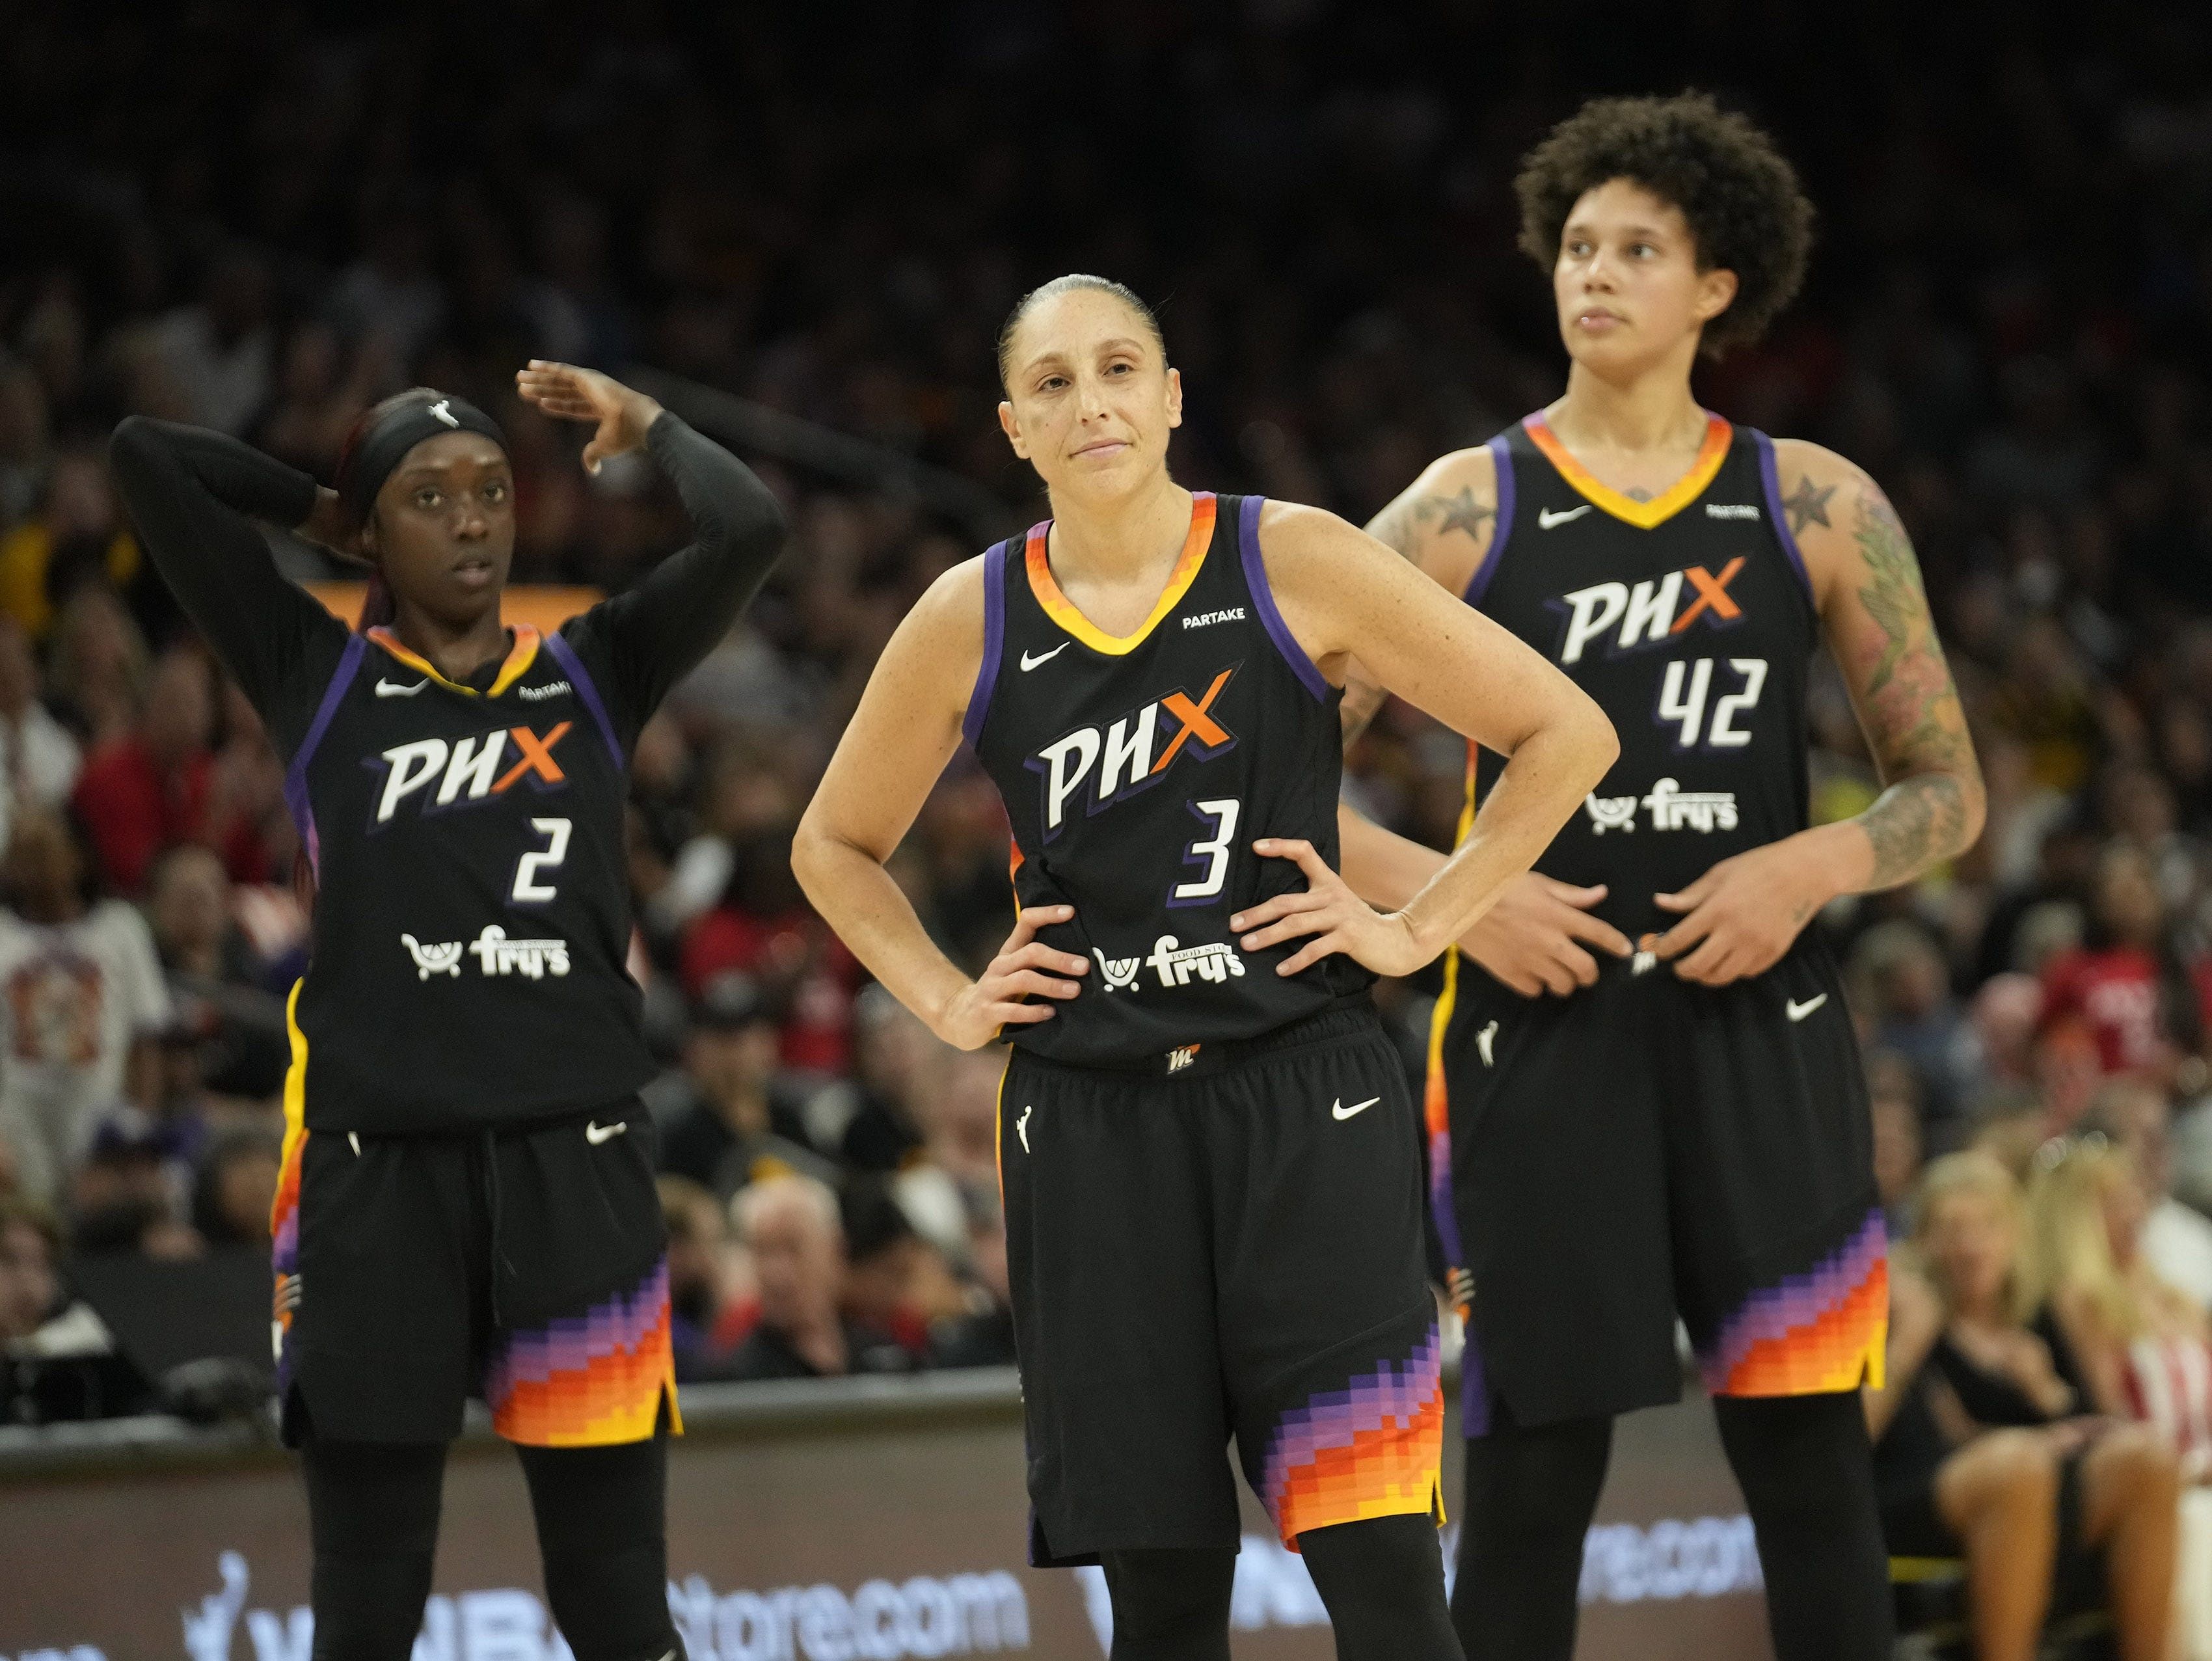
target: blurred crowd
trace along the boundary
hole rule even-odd
[[[264,1249],[288,1051],[283,1008],[305,935],[278,761],[149,570],[106,472],[105,434],[131,411],[218,427],[326,478],[354,416],[397,386],[434,383],[499,413],[519,471],[518,579],[619,589],[684,536],[674,500],[643,462],[584,476],[576,440],[514,403],[512,371],[532,355],[680,376],[969,479],[1004,508],[951,520],[890,475],[874,490],[750,452],[789,507],[795,544],[764,598],[640,739],[630,834],[639,973],[665,1074],[655,1086],[684,1378],[799,1377],[1010,1359],[993,1129],[998,1057],[951,1053],[876,989],[805,906],[788,868],[790,832],[883,640],[934,575],[1041,509],[996,429],[993,337],[1018,292],[1066,268],[1100,270],[1157,300],[1188,400],[1174,465],[1191,482],[1319,502],[1364,520],[1444,449],[1480,441],[1561,385],[1545,283],[1512,248],[1513,159],[1589,91],[1705,85],[1773,125],[1823,210],[1813,285],[1766,343],[1700,368],[1700,396],[1729,417],[1839,448],[1888,488],[1916,541],[1990,782],[1989,830],[1968,856],[1906,890],[1832,908],[1874,1088],[1882,1192],[1904,1236],[1929,1162],[1971,1156],[2024,1183],[2094,1128],[2112,1159],[2104,1263],[2055,1235],[2033,1284],[2095,1312],[2080,1390],[2100,1410],[2160,1420],[2124,1359],[2139,1342],[2203,1344],[2212,1275],[2212,27],[2199,11],[2138,7],[2084,39],[2071,11],[2015,7],[1993,40],[1967,12],[1917,16],[1917,51],[1783,0],[1692,8],[1651,38],[1601,31],[1568,63],[1537,28],[1445,8],[1256,0],[1212,15],[1146,4],[1102,17],[991,0],[832,21],[813,9],[629,8],[619,18],[505,10],[347,27],[305,9],[198,6],[162,21],[98,8],[16,20],[0,70],[0,1337],[18,1353],[91,1341],[67,1288],[73,1258]],[[991,786],[963,763],[933,796],[893,870],[948,951],[978,963],[1007,927],[1004,824]],[[1463,755],[1417,711],[1392,707],[1349,757],[1348,789],[1376,817],[1441,843],[1457,817]],[[1856,812],[1878,788],[1838,680],[1814,691],[1815,816]],[[1419,979],[1383,991],[1413,1067],[1434,988]],[[2200,1475],[2212,1426],[2164,1420]],[[289,571],[328,576],[306,548],[271,536]]]

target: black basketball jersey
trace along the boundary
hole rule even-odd
[[[1634,940],[1674,922],[1651,896],[1681,890],[1722,858],[1805,829],[1808,809],[1806,675],[1820,630],[1808,578],[1781,505],[1771,442],[1714,416],[1692,471],[1661,497],[1639,502],[1596,481],[1547,428],[1540,412],[1489,441],[1498,472],[1498,514],[1492,543],[1464,598],[1556,663],[1603,708],[1618,731],[1621,751],[1607,776],[1537,862],[1536,869],[1567,883],[1609,886],[1597,913]],[[1470,757],[1470,810],[1503,763],[1477,750]]]
[[[599,685],[568,637],[518,625],[509,654],[484,691],[453,683],[384,630],[349,635],[287,771],[287,795],[318,879],[313,961],[295,1001],[295,1083],[310,1129],[437,1131],[612,1104],[639,1088],[655,1070],[641,1035],[639,990],[624,967],[630,927],[623,829],[624,754]]]
[[[1229,931],[1229,917],[1267,897],[1305,886],[1295,864],[1251,851],[1258,837],[1305,838],[1334,867],[1341,743],[1335,691],[1285,628],[1267,585],[1257,535],[1262,498],[1199,494],[1183,551],[1151,617],[1133,636],[1109,636],[1060,593],[1048,562],[1048,522],[984,555],[985,649],[965,720],[966,735],[1001,794],[1013,830],[1013,880],[1020,906],[1072,905],[1074,919],[1042,932],[1047,943],[1093,959],[1079,994],[1046,1022],[1010,1028],[1008,1039],[1030,1053],[1084,1065],[1174,1067],[1202,1043],[1251,1037],[1322,1009],[1372,980],[1356,963],[1334,956],[1291,978],[1274,972],[1296,945],[1246,954]]]

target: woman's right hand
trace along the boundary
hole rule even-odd
[[[1530,871],[1513,879],[1461,940],[1462,949],[1500,982],[1522,996],[1565,995],[1595,983],[1599,964],[1587,946],[1612,957],[1628,958],[1634,949],[1626,936],[1589,910],[1606,897],[1606,886],[1577,887]]]
[[[980,979],[969,983],[947,1002],[931,1024],[938,1037],[959,1049],[971,1051],[994,1041],[1006,1025],[1035,1024],[1052,1018],[1052,1005],[1023,1001],[1032,996],[1065,1001],[1078,996],[1081,988],[1075,981],[1058,978],[1053,974],[1079,976],[1088,971],[1087,959],[1047,946],[1034,938],[1039,928],[1071,920],[1075,913],[1070,905],[1024,908],[1018,915],[1013,930]]]

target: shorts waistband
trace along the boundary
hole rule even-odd
[[[1133,1078],[1198,1079],[1217,1075],[1257,1058],[1310,1045],[1382,1031],[1371,998],[1364,992],[1343,997],[1329,1007],[1249,1038],[1206,1041],[1122,1060],[1075,1063],[1030,1054],[1016,1047],[1016,1056],[1021,1064],[1062,1073]]]

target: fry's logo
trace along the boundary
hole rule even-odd
[[[1701,618],[1723,629],[1743,620],[1742,606],[1727,591],[1745,564],[1743,556],[1732,558],[1716,577],[1701,564],[1671,572],[1660,580],[1642,579],[1632,586],[1611,581],[1574,591],[1547,602],[1548,608],[1563,614],[1563,631],[1557,657],[1563,666],[1578,663],[1587,645],[1618,629],[1607,654],[1614,656],[1660,644],[1680,635]]]
[[[1202,696],[1194,700],[1182,688],[1115,720],[1103,731],[1096,726],[1079,727],[1042,747],[1024,765],[1041,775],[1043,841],[1049,842],[1060,833],[1071,799],[1088,783],[1088,812],[1093,813],[1156,782],[1186,747],[1202,762],[1213,759],[1234,746],[1237,739],[1210,712],[1239,665],[1231,665],[1217,674]],[[1163,713],[1176,724],[1162,743]]]
[[[553,752],[571,729],[572,722],[563,721],[541,738],[528,726],[495,730],[482,739],[465,737],[453,742],[434,737],[397,745],[365,762],[365,766],[384,769],[386,776],[374,820],[378,824],[389,822],[402,801],[437,784],[426,812],[480,802],[501,794],[526,778],[539,792],[562,788],[568,781]]]

